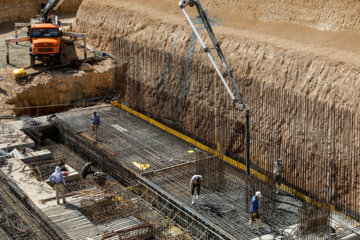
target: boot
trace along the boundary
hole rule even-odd
[[[192,203],[192,206],[195,202],[195,198],[192,194],[191,200],[192,199],[191,205]]]
[[[198,196],[199,197],[196,193],[195,198],[195,200],[198,200]]]
[[[250,219],[249,223],[249,227],[252,228],[253,228],[253,224],[254,222]]]
[[[262,223],[261,219],[257,219],[257,224],[259,229],[262,228]]]

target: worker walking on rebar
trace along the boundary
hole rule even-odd
[[[86,176],[90,174],[94,174],[96,172],[91,168],[93,164],[92,162],[87,162],[83,167],[81,173],[81,175],[83,179],[86,179]]]
[[[278,193],[280,189],[281,180],[281,176],[283,168],[283,166],[282,162],[280,158],[278,158],[274,163],[274,172],[273,170],[275,180],[276,188],[276,193]]]
[[[50,181],[54,183],[55,187],[57,204],[60,204],[60,195],[62,196],[63,200],[63,204],[65,204],[67,203],[65,199],[65,187],[66,183],[60,168],[59,166],[56,166],[55,171],[49,178]]]
[[[98,128],[100,124],[100,119],[99,115],[95,111],[91,117],[91,125],[93,133],[93,139],[96,140],[97,140],[97,134]]]
[[[192,204],[194,204],[198,198],[200,194],[200,187],[202,183],[203,179],[201,175],[194,175],[191,179],[190,183],[190,187],[192,198]],[[196,193],[195,191],[195,189],[196,187],[197,189]],[[195,195],[194,196],[194,192],[195,192]]]
[[[259,212],[259,201],[261,197],[262,197],[261,192],[257,191],[253,197],[252,196],[250,207],[251,216],[250,221],[250,227],[252,227],[256,219],[257,223],[259,230],[262,226],[262,223]]]

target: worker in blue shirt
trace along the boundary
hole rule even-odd
[[[93,137],[95,141],[97,138],[97,134],[98,128],[100,124],[100,119],[99,115],[95,111],[91,117],[91,125],[93,133]]]
[[[251,216],[250,223],[250,227],[252,227],[256,219],[258,227],[259,228],[263,227],[262,226],[262,224],[259,212],[259,200],[262,196],[260,192],[258,190],[253,197],[252,196],[250,207]]]
[[[59,204],[60,196],[61,195],[63,199],[63,204],[65,204],[67,203],[65,199],[65,187],[66,183],[60,168],[59,166],[56,166],[55,171],[49,178],[50,181],[54,183],[55,187],[57,204]]]

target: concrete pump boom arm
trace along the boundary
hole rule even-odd
[[[198,0],[180,0],[179,5],[190,25],[207,55],[215,69],[222,82],[231,98],[234,102],[237,107],[244,107],[244,106],[248,107],[244,102],[243,98],[241,94],[233,77],[232,72],[229,67],[220,47],[220,43],[217,40],[209,22],[206,14]],[[193,23],[191,19],[185,9],[186,6],[196,6],[198,12],[204,26],[207,31],[214,46],[217,52],[220,59],[221,59],[222,63],[225,68],[234,89],[236,93],[236,98],[234,95],[226,81],[223,75],[219,69],[211,54],[210,50],[205,44],[199,33]]]
[[[58,7],[62,4],[64,0],[49,0],[47,4],[42,8],[41,12],[41,16],[45,16],[46,15],[52,10],[56,11]]]

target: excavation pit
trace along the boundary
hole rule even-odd
[[[156,127],[120,108],[107,105],[106,106],[75,110],[58,114],[50,119],[46,116],[44,121],[33,119],[38,124],[28,124],[25,132],[33,133],[33,140],[54,152],[59,159],[63,159],[67,157],[66,161],[77,169],[81,168],[85,161],[93,161],[97,167],[116,180],[131,187],[133,196],[127,200],[116,198],[119,194],[114,192],[108,193],[97,186],[93,188],[85,182],[83,190],[81,183],[77,182],[68,193],[76,193],[79,189],[90,194],[74,203],[87,220],[98,225],[127,218],[131,213],[136,215],[144,212],[135,203],[127,201],[136,197],[160,213],[167,216],[182,229],[187,229],[192,236],[198,237],[202,235],[209,239],[232,239],[241,238],[245,236],[254,238],[267,234],[282,234],[273,230],[278,229],[286,236],[285,232],[292,232],[299,220],[298,210],[302,202],[282,191],[275,195],[275,187],[272,181],[265,182],[244,172],[203,150],[196,148],[191,144],[166,132]],[[264,227],[260,232],[249,228],[249,203],[256,190],[261,191],[264,196],[260,202]],[[203,175],[204,181],[198,202],[192,206],[189,182],[192,176],[197,173]],[[94,110],[101,116],[97,143],[88,137],[92,135],[89,119]],[[114,215],[106,214],[115,211]],[[71,156],[76,154],[77,158]],[[81,159],[76,161],[71,159]]]

